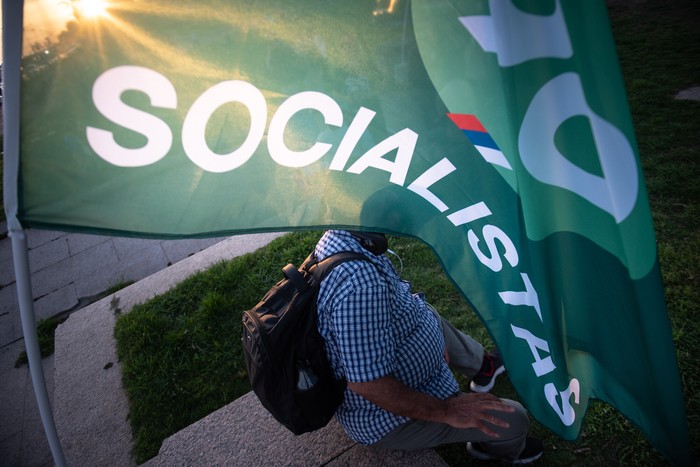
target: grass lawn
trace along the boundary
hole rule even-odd
[[[634,121],[653,214],[674,339],[682,377],[694,451],[697,459],[700,452],[699,370],[700,238],[699,102],[674,100],[676,92],[700,84],[700,33],[697,0],[609,1],[612,21]],[[252,306],[280,276],[280,267],[288,262],[300,263],[317,240],[321,232],[305,232],[282,237],[260,251],[222,263],[192,277],[169,292],[138,307],[118,319],[116,334],[136,444],[137,459],[142,462],[156,454],[163,439],[249,391],[239,343],[241,311]],[[536,423],[532,431],[545,440],[547,465],[661,465],[665,463],[635,427],[607,405],[595,402],[590,408],[579,440],[566,443]],[[430,250],[413,239],[392,239],[391,247],[402,257],[405,277],[413,282],[416,290],[424,290],[438,310],[459,327],[488,345],[489,335],[444,274]],[[463,446],[446,446],[438,451],[450,465],[468,465],[471,461],[465,454]],[[494,392],[500,396],[517,398],[507,378],[501,378]]]

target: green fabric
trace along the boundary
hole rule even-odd
[[[642,429],[657,448],[676,464],[692,462],[680,383],[660,277],[653,231],[633,130],[604,1],[514,1],[279,1],[161,1],[117,3],[106,15],[89,18],[78,11],[42,43],[31,43],[35,15],[26,14],[21,105],[21,155],[19,217],[24,225],[133,236],[186,237],[335,226],[364,228],[420,238],[433,248],[447,272],[484,321],[503,355],[512,381],[532,415],[565,439],[577,437],[590,397],[608,401]],[[478,119],[477,131],[463,132],[463,116]]]

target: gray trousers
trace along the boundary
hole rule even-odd
[[[373,446],[389,449],[414,450],[435,447],[442,444],[476,442],[480,442],[483,449],[492,456],[508,459],[515,459],[524,450],[526,437],[529,429],[529,418],[527,412],[521,404],[513,400],[502,399],[503,402],[515,408],[515,412],[509,413],[498,412],[498,416],[504,419],[510,424],[509,428],[492,427],[499,434],[500,438],[493,438],[476,429],[459,429],[446,424],[419,420],[410,420],[390,432]],[[457,329],[439,315],[433,308],[428,306],[438,317],[445,340],[451,368],[470,378],[481,369],[484,352],[483,346],[472,338]]]

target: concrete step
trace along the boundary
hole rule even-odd
[[[158,455],[142,466],[147,467],[170,467],[174,465],[201,466],[223,465],[228,466],[266,466],[275,465],[298,466],[316,465],[337,466],[379,465],[386,466],[442,466],[446,464],[434,450],[406,451],[386,450],[359,445],[349,438],[335,419],[321,430],[296,436],[281,425],[263,408],[254,393],[251,392],[165,440]]]

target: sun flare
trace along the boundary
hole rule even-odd
[[[108,2],[105,0],[74,0],[71,2],[75,11],[85,18],[95,18],[107,15]]]

